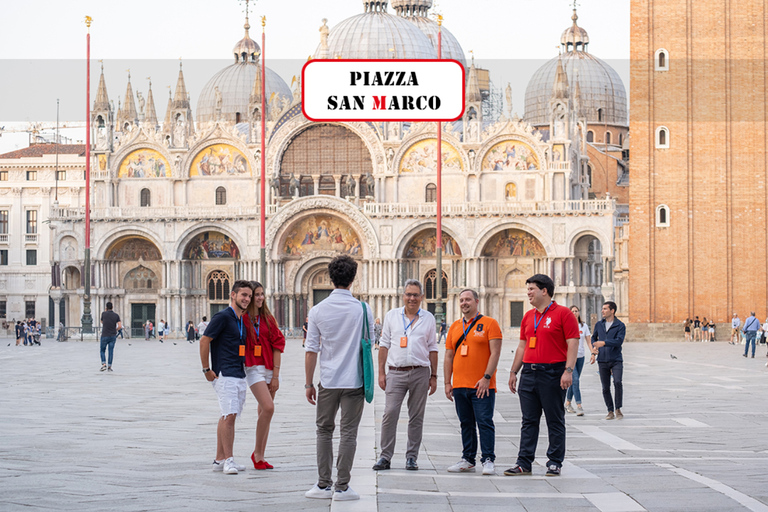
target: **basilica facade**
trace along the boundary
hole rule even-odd
[[[459,317],[458,294],[466,286],[479,291],[481,312],[496,318],[505,329],[514,330],[528,308],[525,281],[532,273],[549,273],[556,283],[555,299],[564,304],[578,304],[585,315],[598,315],[602,300],[616,299],[627,274],[615,270],[615,246],[624,211],[608,190],[593,193],[591,154],[600,149],[593,139],[609,119],[616,139],[604,153],[615,161],[628,130],[624,90],[619,79],[608,104],[601,81],[615,77],[587,75],[598,68],[573,64],[584,60],[588,35],[577,24],[574,11],[573,24],[563,33],[561,56],[555,57],[528,87],[533,100],[523,119],[513,115],[510,104],[500,115],[488,116],[488,93],[472,60],[467,60],[459,42],[443,27],[443,57],[457,59],[467,68],[466,107],[462,120],[442,124],[442,146],[438,148],[436,123],[315,123],[302,116],[300,84],[290,87],[270,69],[261,77],[258,45],[250,38],[247,18],[244,37],[233,48],[234,62],[213,76],[202,91],[193,112],[182,69],[162,123],[158,118],[151,86],[145,97],[134,94],[130,81],[115,110],[102,73],[92,111],[92,299],[95,318],[109,300],[136,336],[147,319],[167,321],[174,331],[226,307],[234,280],[259,278],[261,158],[266,165],[266,291],[279,324],[288,330],[300,327],[309,309],[332,291],[326,264],[337,254],[350,254],[360,265],[352,293],[370,303],[377,318],[400,303],[403,281],[413,277],[425,284],[425,307],[434,310],[439,278],[449,322]],[[431,1],[393,0],[390,8],[385,1],[366,1],[362,12],[329,28],[324,20],[314,58],[437,58],[437,24],[427,16]],[[51,281],[51,322],[78,325],[83,306],[84,208],[81,194],[72,194],[49,206]],[[442,158],[443,266],[436,267],[436,158]],[[260,152],[262,115],[266,126],[266,154]],[[267,110],[261,112],[261,80],[265,80]]]

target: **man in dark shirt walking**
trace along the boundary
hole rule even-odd
[[[100,371],[113,371],[112,366],[114,350],[118,329],[122,329],[122,326],[119,315],[113,311],[113,304],[110,302],[106,302],[106,310],[101,314],[102,330],[100,341],[100,353],[102,365]],[[108,346],[109,349],[108,364],[104,354]]]
[[[594,357],[597,356],[603,396],[608,412],[605,419],[610,420],[624,418],[621,409],[623,402],[623,386],[622,382],[623,368],[622,346],[626,330],[625,326],[615,315],[617,307],[614,302],[608,301],[603,304],[602,309],[603,320],[596,322],[592,338],[593,355],[590,363],[594,363]],[[615,402],[611,394],[610,385],[611,375],[613,377],[615,392]]]

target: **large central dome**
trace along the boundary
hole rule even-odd
[[[588,33],[575,22],[578,18],[574,9],[572,26],[565,30],[561,38],[563,53],[547,62],[535,72],[526,89],[525,100],[525,120],[533,126],[549,125],[550,115],[549,107],[559,59],[562,63],[570,86],[570,91],[574,91],[577,79],[581,90],[580,103],[580,111],[589,123],[605,123],[611,125],[628,126],[627,96],[623,82],[616,71],[611,66],[586,51],[589,40]],[[599,109],[602,115],[598,115]]]
[[[374,59],[435,59],[437,54],[428,37],[414,24],[403,18],[386,13],[387,2],[383,1],[364,1],[366,12],[346,19],[332,28],[327,37],[327,49],[321,41],[313,58]]]
[[[233,50],[235,63],[221,70],[212,77],[203,88],[199,97],[197,107],[197,123],[217,121],[216,107],[217,97],[216,89],[221,94],[221,120],[233,123],[244,122],[248,119],[248,115],[250,99],[256,78],[260,73],[260,47],[249,36],[248,31],[250,27],[246,17],[245,32],[245,37],[236,44]],[[291,97],[292,93],[289,87],[278,74],[266,67],[266,99],[268,104],[273,92],[284,97]]]

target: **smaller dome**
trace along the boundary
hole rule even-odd
[[[587,31],[577,25],[578,16],[575,8],[572,17],[573,25],[564,31],[561,36],[561,44],[565,47],[566,51],[570,51],[571,47],[577,50],[580,45],[583,51],[586,51],[586,47],[589,43],[589,37]]]
[[[250,27],[247,16],[246,21],[244,26],[245,30],[245,36],[234,46],[233,51],[235,59],[235,62],[254,62],[259,58],[261,51],[259,45],[249,37],[249,31]]]

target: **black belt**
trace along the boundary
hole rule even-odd
[[[534,370],[559,369],[561,368],[564,369],[566,365],[566,362],[559,362],[557,363],[523,363],[523,369]]]
[[[428,367],[422,366],[411,366],[399,367],[389,366],[389,370],[392,371],[409,371],[420,368],[426,368]]]

